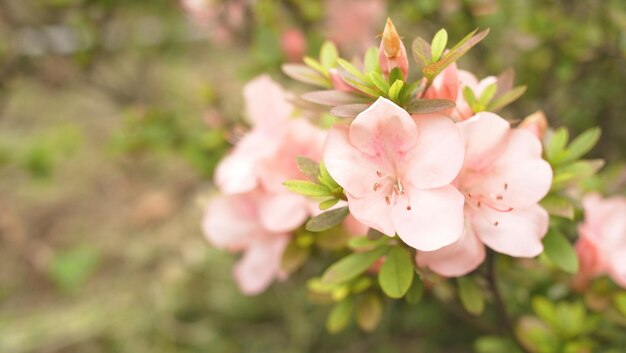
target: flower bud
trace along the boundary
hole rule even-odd
[[[525,129],[529,131],[542,140],[545,133],[548,127],[548,123],[547,119],[545,115],[542,111],[538,111],[526,117],[520,124],[519,127]]]
[[[382,72],[387,76],[396,67],[400,69],[405,79],[408,74],[408,59],[406,49],[399,36],[391,20],[388,17],[379,49],[379,61]]]

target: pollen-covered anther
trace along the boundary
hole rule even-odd
[[[375,191],[377,191],[380,187],[380,185],[377,181],[375,184],[374,182],[373,189]]]
[[[494,226],[498,226],[499,224],[498,220],[497,222],[496,220],[494,223]]]
[[[382,177],[382,172],[380,171],[376,171],[376,173],[378,177]]]
[[[410,211],[411,210],[411,206],[409,205],[407,205],[406,208],[407,211]]]
[[[390,203],[390,198],[389,196],[385,196],[385,201],[388,206]]]

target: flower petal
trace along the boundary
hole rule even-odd
[[[463,138],[465,145],[465,160],[463,168],[468,169],[481,170],[486,166],[490,164],[500,155],[503,144],[510,130],[510,125],[507,121],[495,114],[487,112],[481,112],[466,120],[457,124]]]
[[[613,280],[619,285],[624,288],[626,288],[626,248],[621,248],[620,250],[616,251],[612,254],[610,264],[609,262],[610,270],[610,275]]]
[[[272,194],[263,197],[259,210],[259,218],[264,228],[271,232],[287,232],[295,229],[303,224],[309,214],[309,201],[303,196],[288,192],[282,192],[284,193]]]
[[[548,213],[541,207],[535,204],[524,208],[517,208],[509,212],[502,212],[496,211],[488,207],[483,207],[479,209],[474,208],[470,212],[470,223],[475,233],[487,246],[500,253],[515,257],[534,257],[543,252],[543,246],[541,241],[547,232],[549,219]]]
[[[238,263],[234,266],[233,273],[236,281],[242,292],[247,295],[255,295],[261,293],[272,283],[274,279],[281,276],[281,270],[280,266],[283,252],[287,245],[289,238],[287,235],[274,235],[269,239],[264,239],[251,245]]]
[[[403,197],[397,202],[391,205],[391,215],[395,229],[399,237],[408,245],[418,250],[427,251],[433,251],[451,244],[459,239],[463,232],[463,211],[464,197],[458,190],[450,185],[439,188],[424,190],[413,188],[407,188],[408,199]],[[410,204],[409,210],[406,204]]]
[[[291,105],[287,101],[285,93],[281,87],[267,75],[261,75],[247,83],[244,88],[244,97],[246,104],[247,116],[251,123],[257,128],[270,132],[273,130],[281,128],[287,121],[293,109]]]
[[[329,173],[338,184],[354,197],[358,198],[363,197],[372,192],[374,183],[379,179],[377,172],[383,168],[378,165],[366,155],[355,148],[349,141],[349,131],[348,127],[339,125],[330,129],[324,147],[324,163]]]
[[[465,275],[476,269],[485,260],[485,248],[481,241],[473,234],[472,229],[469,225],[466,225],[463,236],[457,241],[438,250],[426,252],[421,251],[417,252],[416,259],[418,266],[427,268],[440,275],[448,277],[457,277]]]
[[[417,138],[417,128],[409,113],[397,105],[387,99],[381,97],[364,111],[359,114],[353,121],[350,127],[349,135],[351,144],[362,152],[373,158],[380,164],[393,163],[394,159],[400,154],[404,153],[410,149],[415,145]]]
[[[430,115],[417,117],[415,121],[418,128],[418,138],[414,148],[409,151],[402,160],[399,167],[407,169],[402,173],[405,181],[417,188],[423,189],[440,187],[451,183],[457,175],[463,163],[464,151],[463,144],[459,130],[453,122],[447,117],[442,115],[430,114]]]
[[[240,250],[246,246],[252,236],[265,231],[256,220],[256,205],[252,194],[243,194],[245,195],[227,196],[218,196],[211,199],[207,205],[202,225],[205,236],[215,247],[228,249],[234,251]]]
[[[348,203],[350,214],[359,222],[369,227],[377,230],[389,236],[394,236],[396,232],[394,228],[390,214],[391,206],[387,205],[381,193],[368,192],[364,197],[359,198],[347,193]]]

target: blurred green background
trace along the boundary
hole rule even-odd
[[[313,268],[255,298],[240,296],[229,274],[235,257],[208,247],[199,228],[204,198],[210,188],[212,170],[242,126],[242,84],[263,71],[293,87],[280,72],[280,64],[305,51],[314,56],[326,35],[336,40],[345,57],[360,53],[382,29],[386,16],[392,17],[408,48],[414,36],[429,38],[443,26],[454,42],[477,27],[491,27],[491,35],[459,62],[482,77],[514,67],[518,84],[528,85],[527,94],[502,114],[517,120],[541,108],[554,126],[567,125],[574,135],[595,124],[603,128],[603,138],[593,154],[619,164],[626,156],[626,0],[421,0],[407,1],[353,0],[346,1],[264,0],[250,1],[0,0],[0,352],[469,352],[476,330],[461,322],[449,325],[449,310],[424,302],[409,309],[400,302],[387,307],[381,327],[370,335],[353,328],[335,337],[325,332],[324,322],[328,309],[308,302],[303,279],[320,272]]]

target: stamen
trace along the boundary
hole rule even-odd
[[[409,211],[411,210],[411,206],[409,205],[408,204],[406,208],[408,212]]]
[[[481,207],[482,204],[481,201],[478,201],[477,203],[477,207]]]
[[[397,186],[398,185],[393,185],[392,190],[392,192],[396,194],[397,195],[399,194],[399,190]]]
[[[382,172],[380,171],[376,171],[376,173],[378,177],[382,177]]]
[[[505,192],[508,188],[508,183],[505,183],[504,186],[504,187]]]
[[[494,226],[498,226],[499,224],[499,223],[497,220],[494,224]]]
[[[503,198],[503,196],[501,195],[497,195],[496,198],[496,200],[502,200]]]
[[[388,206],[390,203],[390,198],[389,196],[385,196],[385,201]]]
[[[380,185],[380,184],[376,182],[375,184],[374,182],[373,190],[376,191],[379,189]]]

